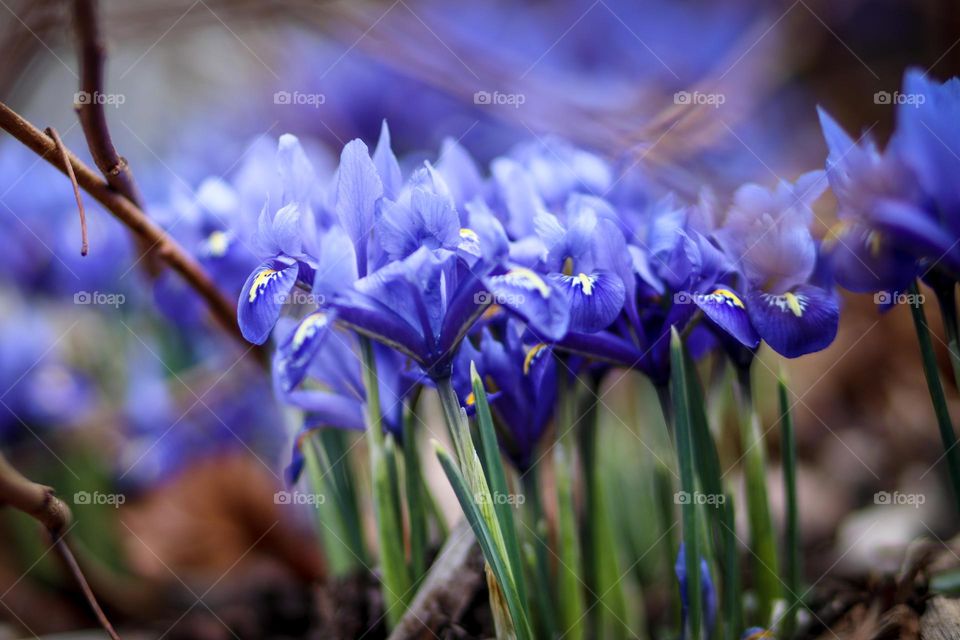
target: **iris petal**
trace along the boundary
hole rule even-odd
[[[745,305],[739,296],[731,290],[723,288],[719,288],[707,294],[699,294],[692,296],[693,301],[714,324],[722,330],[729,334],[746,347],[753,349],[759,346],[760,339],[751,322]]]
[[[591,274],[581,273],[575,276],[552,274],[551,279],[558,283],[567,293],[570,303],[570,331],[593,333],[608,327],[623,308],[625,297],[625,288],[621,279],[610,271],[599,271]]]
[[[789,292],[777,296],[756,290],[748,296],[747,307],[751,321],[762,339],[781,355],[792,358],[820,350],[828,346],[836,336],[839,318],[839,308],[836,298],[828,291],[808,285],[802,285]]]
[[[243,337],[255,344],[262,344],[266,341],[278,318],[283,304],[295,285],[299,271],[298,263],[290,259],[278,258],[265,261],[248,277],[242,289],[238,305],[238,321]]]
[[[278,350],[277,373],[283,391],[290,391],[304,378],[312,360],[316,356],[328,335],[333,323],[333,319],[330,314],[324,311],[316,311],[306,316],[282,343]]]
[[[487,282],[492,301],[511,310],[529,323],[531,329],[543,338],[550,341],[559,340],[567,333],[570,322],[569,298],[563,288],[532,270],[524,267],[516,267],[503,274],[487,278]]]

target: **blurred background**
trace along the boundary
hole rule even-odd
[[[258,213],[269,185],[257,185],[257,167],[270,166],[280,133],[300,136],[320,174],[331,172],[343,143],[358,136],[372,145],[385,118],[405,167],[435,156],[444,138],[459,140],[483,166],[519,142],[561,138],[602,155],[658,189],[693,198],[707,185],[723,198],[744,181],[771,184],[823,166],[826,152],[814,109],[823,105],[851,132],[866,132],[882,143],[893,127],[892,96],[908,66],[920,67],[941,81],[960,72],[960,5],[950,0],[598,0],[450,3],[433,0],[337,1],[117,0],[100,3],[107,54],[107,117],[115,143],[137,178],[148,211],[193,252],[216,251],[210,221],[235,210]],[[146,637],[305,637],[324,610],[307,585],[324,576],[308,512],[276,501],[293,429],[258,366],[208,324],[196,298],[170,273],[151,279],[124,229],[87,197],[91,255],[79,256],[79,225],[69,181],[5,134],[0,146],[0,442],[12,462],[32,479],[55,487],[75,512],[72,535],[83,546],[89,574],[109,611]],[[900,549],[917,536],[952,537],[941,453],[907,308],[881,313],[871,296],[847,296],[837,341],[828,351],[785,364],[765,353],[759,373],[768,385],[782,365],[790,378],[799,443],[802,528],[810,583],[829,570],[853,573],[899,563]],[[47,0],[0,0],[0,99],[40,127],[56,127],[68,147],[89,160],[73,108],[79,75],[70,3]],[[17,513],[0,511],[0,638],[50,634],[92,626],[84,603],[50,556],[32,521]],[[630,425],[610,424],[604,441],[641,455],[635,437],[663,430],[651,395]],[[877,508],[875,491],[923,492],[925,505]],[[218,278],[233,299],[252,265],[242,260]],[[829,193],[817,205],[819,236],[835,222]],[[774,461],[779,447],[773,392],[765,419]],[[682,96],[697,91],[724,97],[720,104],[692,104]],[[609,405],[626,410],[630,394],[614,387]],[[648,487],[637,483],[636,509],[650,502]],[[721,451],[735,475],[737,450]],[[717,423],[733,422],[721,408]]]

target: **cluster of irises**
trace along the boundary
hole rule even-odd
[[[694,368],[708,354],[733,362],[741,390],[744,454],[757,598],[747,617],[764,627],[792,625],[795,607],[774,611],[782,597],[777,546],[766,496],[765,462],[758,418],[752,408],[749,368],[762,341],[789,359],[823,349],[836,335],[840,312],[812,230],[813,203],[828,185],[824,172],[812,172],[769,188],[749,183],[725,203],[706,190],[694,204],[636,188],[638,182],[596,155],[553,139],[522,145],[482,170],[456,141],[446,141],[436,161],[401,170],[385,123],[373,152],[359,139],[346,144],[333,177],[318,177],[296,137],[281,136],[277,153],[279,185],[260,213],[248,243],[262,260],[240,290],[238,315],[241,332],[253,343],[275,342],[272,371],[277,394],[304,414],[288,475],[292,483],[306,468],[312,481],[337,497],[320,524],[334,568],[348,571],[367,558],[356,500],[356,484],[339,462],[347,452],[342,430],[367,430],[387,624],[398,623],[425,572],[433,500],[421,477],[416,449],[421,391],[437,389],[454,451],[451,456],[438,443],[436,452],[485,555],[497,634],[506,637],[582,637],[607,621],[615,637],[644,633],[618,618],[615,606],[590,607],[598,593],[619,592],[619,581],[583,583],[583,516],[574,500],[574,480],[594,466],[573,434],[593,429],[579,414],[612,370],[635,370],[645,374],[658,390],[676,442],[682,492],[714,494],[713,506],[681,501],[683,538],[677,575],[683,602],[680,633],[694,637],[716,632],[737,638],[745,627],[731,506],[720,476]],[[553,452],[554,530],[548,537],[539,488],[529,495],[537,547],[548,546],[553,556],[529,551],[514,519],[510,486],[537,472],[547,448]],[[717,574],[722,573],[723,616],[717,608]],[[711,534],[702,529],[706,517],[716,526]],[[552,424],[554,436],[548,446],[542,443]],[[603,542],[592,534],[595,556]]]

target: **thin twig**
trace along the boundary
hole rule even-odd
[[[112,141],[105,112],[106,98],[104,74],[106,48],[101,38],[96,0],[74,0],[74,17],[78,47],[79,76],[79,91],[75,106],[87,144],[94,162],[110,186],[141,209],[145,210],[144,203],[129,165],[124,157],[119,154]],[[161,257],[154,251],[161,249],[137,237],[136,243],[147,273],[156,278],[162,270]]]
[[[100,607],[68,545],[66,534],[72,517],[69,507],[55,495],[52,488],[32,482],[17,471],[0,452],[0,495],[3,500],[2,504],[8,505],[32,517],[42,524],[51,537],[55,549],[78,584],[100,623],[113,640],[119,640],[119,637]]]
[[[94,613],[100,624],[112,640],[120,640],[119,636],[100,606],[67,542],[65,535],[50,534],[54,536],[54,547],[59,556],[77,582],[91,609]]]
[[[135,235],[158,249],[157,254],[173,269],[203,298],[222,327],[246,349],[256,349],[261,357],[265,356],[263,349],[249,344],[242,336],[238,327],[235,304],[225,297],[202,266],[160,227],[129,199],[118,193],[91,169],[64,147],[68,163],[64,163],[53,140],[0,101],[0,127],[65,174],[69,171],[67,164],[72,165],[79,186],[101,204],[132,231]]]
[[[66,149],[57,131],[52,127],[47,127],[45,131],[53,140],[61,154],[61,160],[66,168],[68,177],[69,176],[78,208],[81,228],[81,255],[84,256],[88,255],[89,247],[85,212],[80,194],[80,190],[72,165],[68,159]]]

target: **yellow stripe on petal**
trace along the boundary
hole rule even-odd
[[[521,287],[529,290],[534,289],[538,291],[544,299],[550,296],[550,289],[544,280],[534,270],[524,267],[517,267],[512,269],[502,276],[505,282],[509,284]]]
[[[547,346],[545,343],[540,343],[532,347],[526,354],[523,363],[523,371],[524,375],[528,375],[534,358]]]
[[[256,299],[265,289],[271,280],[275,278],[278,272],[277,270],[268,268],[258,273],[250,287],[248,302],[253,303]]]
[[[479,243],[480,239],[478,235],[474,230],[467,228],[461,228],[459,231],[459,236],[463,239],[468,240],[472,242]]]
[[[579,275],[573,278],[573,285],[579,285],[585,295],[590,296],[593,292],[593,288],[596,278],[590,276],[584,273],[580,273]]]
[[[324,327],[328,324],[328,318],[326,313],[320,312],[316,312],[307,316],[304,320],[297,328],[292,339],[293,349],[299,349],[306,340],[314,336],[318,330]]]
[[[800,301],[797,296],[790,292],[786,292],[783,296],[790,311],[797,317],[801,317],[803,314],[803,308]]]
[[[733,292],[728,289],[722,288],[718,288],[712,292],[711,296],[717,296],[741,309],[745,308],[744,304],[740,298]]]

